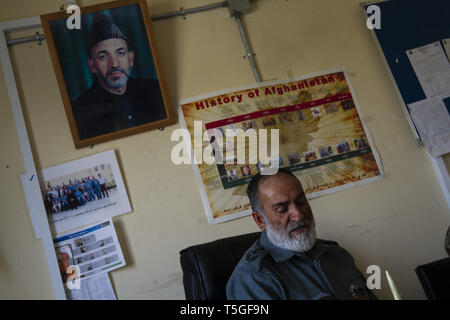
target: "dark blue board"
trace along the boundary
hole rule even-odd
[[[418,47],[442,40],[444,38],[450,38],[450,0],[389,0],[366,4],[365,8],[370,5],[374,4],[380,7],[381,13],[381,29],[373,29],[392,73],[405,105],[427,98],[424,93],[405,52],[406,50]]]

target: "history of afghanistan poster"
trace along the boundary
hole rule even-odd
[[[209,223],[219,223],[247,215],[252,212],[246,192],[246,188],[252,177],[263,169],[275,164],[289,170],[299,178],[309,199],[381,179],[383,175],[380,158],[362,117],[356,95],[343,68],[277,81],[263,82],[247,86],[224,90],[180,101],[180,121],[183,128],[188,130],[194,170]],[[205,150],[213,151],[211,156],[224,161],[204,161]],[[236,139],[242,132],[246,138],[244,146]],[[261,150],[270,154],[260,160]],[[245,162],[238,156],[240,149],[245,156]],[[276,155],[271,148],[275,143],[278,147]],[[211,147],[213,142],[220,146],[219,150]],[[220,149],[222,157],[215,157]],[[246,133],[252,131],[253,135]]]

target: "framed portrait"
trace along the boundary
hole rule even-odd
[[[122,0],[80,8],[79,24],[70,25],[67,20],[74,14],[69,14],[64,11],[42,15],[41,20],[74,142],[76,148],[83,147],[170,125],[176,122],[170,103],[167,87],[161,67],[146,0]]]
[[[127,213],[132,211],[124,183],[114,150],[104,152],[43,169],[39,173],[41,185],[42,198],[50,228],[54,234],[58,234],[94,223],[101,220],[109,219],[115,216]],[[81,241],[77,246],[85,246]]]

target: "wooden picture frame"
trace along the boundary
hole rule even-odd
[[[64,11],[42,15],[41,20],[75,146],[79,148],[167,126],[176,122],[171,105],[167,87],[161,67],[146,0],[121,0],[80,8],[80,29],[69,29],[66,22],[71,15]]]

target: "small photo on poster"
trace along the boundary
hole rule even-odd
[[[362,138],[356,139],[354,141],[355,147],[358,149],[364,148],[368,146],[368,144],[365,138],[364,137],[360,137]]]
[[[338,111],[338,107],[337,103],[329,103],[325,105],[325,109],[328,115],[329,114],[334,113]]]
[[[242,175],[245,177],[251,176],[252,174],[249,166],[243,166],[242,168],[241,166]]]
[[[331,146],[326,146],[328,147],[320,147],[319,149],[319,153],[321,157],[322,158],[326,158],[333,155],[333,151]]]
[[[317,159],[316,152],[314,151],[307,151],[303,153],[303,154],[305,161],[305,162],[312,161]]]
[[[292,122],[293,121],[292,116],[290,113],[281,113],[279,116],[279,118],[282,124],[287,124]]]
[[[64,283],[67,281],[68,277],[67,268],[68,270],[69,266],[74,265],[73,255],[72,253],[71,246],[67,244],[55,248],[58,263],[62,279]]]
[[[238,178],[236,171],[237,170],[232,169],[227,171],[228,178],[230,182],[233,181],[237,180]]]
[[[242,128],[245,132],[246,131],[249,129],[255,129],[256,131],[257,127],[256,122],[254,121],[248,121],[246,122],[242,122]]]
[[[296,111],[296,113],[298,120],[302,121],[306,119],[305,115],[304,110],[300,110]]]
[[[293,153],[287,155],[288,159],[289,165],[292,165],[300,162],[301,161],[300,156],[297,152]]]
[[[346,100],[348,101],[343,101],[342,100],[341,105],[344,111],[347,110],[352,109],[356,106],[355,105],[353,101],[354,100]]]
[[[271,117],[267,117],[263,119],[263,125],[264,127],[275,126],[277,125],[277,123],[275,119],[276,118]]]
[[[42,170],[40,180],[43,200],[50,226],[55,233],[59,233],[91,223],[132,211],[129,202],[114,152],[113,150],[95,155]],[[82,242],[75,245],[82,247]]]
[[[341,142],[343,143],[339,143],[336,147],[337,150],[339,154],[341,153],[350,152],[350,148],[348,142]]]

